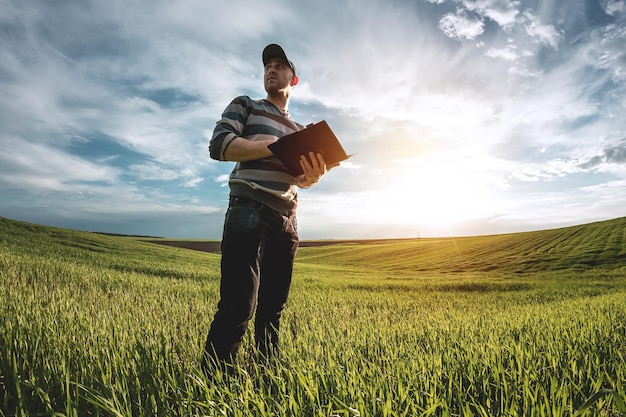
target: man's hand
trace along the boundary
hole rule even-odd
[[[298,177],[298,186],[302,188],[308,188],[319,181],[322,176],[327,172],[326,164],[323,157],[320,153],[309,152],[309,155],[301,155],[300,160],[300,165],[304,173]]]

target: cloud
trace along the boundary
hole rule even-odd
[[[541,24],[538,18],[528,11],[523,14],[527,21],[525,25],[526,32],[532,37],[538,39],[542,43],[546,44],[556,49],[561,39],[561,34],[557,31],[553,25],[547,25]]]
[[[450,38],[459,40],[466,39],[470,40],[476,38],[484,32],[484,22],[480,19],[472,18],[462,11],[458,11],[455,13],[447,13],[439,22],[439,28]]]
[[[600,69],[608,71],[613,82],[620,83],[626,82],[626,72],[624,64],[626,60],[626,52],[623,47],[626,40],[626,27],[622,25],[609,25],[592,32],[589,36],[589,40],[587,52],[590,64]]]
[[[605,7],[605,12],[609,15],[617,15],[618,13],[622,13],[626,11],[626,3],[622,0],[609,0],[604,7]]]
[[[508,45],[503,48],[490,48],[486,53],[487,56],[495,58],[500,58],[505,60],[514,62],[518,60],[522,56],[518,51],[518,47],[515,45]],[[531,56],[533,52],[526,52],[525,55],[527,56]]]
[[[604,164],[611,164],[626,165],[626,139],[621,141],[618,145],[609,147],[602,150],[602,154],[593,156],[586,162],[579,165],[580,169],[591,169],[596,168]]]
[[[153,162],[140,165],[135,164],[128,166],[129,172],[136,178],[140,180],[157,180],[164,181],[178,179],[180,178],[180,173],[174,170],[162,166],[162,165]]]
[[[356,0],[305,2],[267,1],[261,9],[253,0],[240,1],[238,19],[223,19],[233,5],[211,1],[151,2],[140,0],[101,2],[89,0],[80,3],[12,2],[0,17],[0,143],[0,210],[26,213],[28,205],[46,207],[58,217],[65,210],[102,215],[108,210],[126,225],[139,222],[141,212],[150,213],[151,227],[188,210],[200,213],[189,217],[206,220],[202,207],[223,211],[228,193],[225,182],[233,165],[210,160],[206,148],[216,120],[228,102],[239,93],[263,98],[259,53],[266,43],[280,42],[299,68],[300,82],[290,104],[290,112],[302,123],[328,119],[349,153],[358,152],[348,164],[333,170],[316,188],[302,192],[302,215],[310,220],[309,234],[320,224],[334,224],[324,232],[343,232],[336,203],[372,230],[392,229],[389,208],[397,196],[419,191],[424,195],[455,187],[455,176],[463,186],[457,196],[471,190],[494,208],[491,212],[476,203],[471,214],[455,212],[473,224],[520,225],[537,214],[550,219],[549,205],[592,205],[577,194],[582,185],[595,187],[599,213],[620,212],[608,202],[601,185],[623,181],[626,94],[624,1],[602,0],[593,9],[580,0],[568,3],[491,0],[370,1],[366,8]],[[450,209],[433,203],[420,209],[424,218]],[[401,215],[411,217],[409,207]]]
[[[607,162],[621,164],[626,163],[626,141],[619,146],[607,149],[604,152]]]
[[[500,0],[462,0],[461,3],[469,10],[474,11],[483,16],[487,17],[496,22],[503,28],[507,28],[516,23],[516,18],[519,12],[518,9],[521,3],[520,1]]]
[[[24,187],[35,192],[40,192],[45,190],[72,191],[85,186],[80,184],[99,184],[108,188],[117,181],[120,171],[115,168],[91,163],[80,158],[74,157],[47,145],[25,142],[14,139],[3,138],[4,151],[0,153],[0,182],[12,186]]]

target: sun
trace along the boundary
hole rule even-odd
[[[481,213],[485,213],[490,202],[484,186],[485,182],[478,174],[478,170],[469,163],[457,158],[441,155],[431,155],[414,159],[402,165],[400,169],[397,183],[404,191],[404,200],[411,212],[406,214],[416,224],[423,224],[440,227],[459,223],[475,217]]]
[[[379,233],[397,237],[433,237],[456,236],[475,232],[476,223],[492,216],[493,210],[501,207],[498,198],[501,187],[497,179],[497,166],[486,157],[466,158],[462,156],[430,153],[417,158],[393,160],[391,164],[383,166],[372,172],[370,188],[365,190],[357,190],[338,193],[332,197],[332,204],[323,199],[310,199],[304,206],[303,213],[315,213],[318,219],[322,216],[343,226],[354,225],[363,231],[374,230]]]

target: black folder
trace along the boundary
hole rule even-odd
[[[300,156],[305,155],[309,158],[309,152],[320,153],[323,157],[328,169],[338,165],[353,155],[347,155],[345,151],[335,135],[328,125],[326,121],[322,121],[308,126],[302,130],[282,137],[277,141],[268,146],[273,153],[285,166],[290,174],[298,176],[304,173],[300,165]]]

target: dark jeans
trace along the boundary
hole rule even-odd
[[[256,307],[255,326],[255,342],[260,352],[266,355],[277,349],[280,317],[286,303],[291,282],[294,260],[298,246],[298,238],[295,215],[289,218],[253,200],[232,196],[226,216],[222,241],[220,300],[206,340],[203,365],[209,362],[230,362],[236,354]]]

